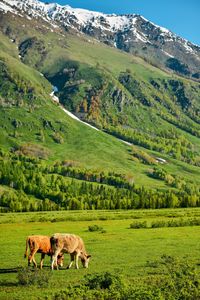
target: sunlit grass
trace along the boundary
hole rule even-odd
[[[187,227],[148,229],[130,229],[130,223],[134,220],[147,221],[177,218],[200,217],[200,209],[180,209],[174,210],[166,209],[168,210],[114,211],[96,211],[82,212],[78,211],[58,212],[50,212],[11,214],[0,214],[0,235],[1,243],[0,254],[1,258],[0,279],[1,284],[0,293],[0,299],[23,299],[23,297],[28,297],[28,299],[35,299],[40,296],[44,300],[46,295],[53,294],[61,289],[65,289],[67,284],[71,282],[76,283],[83,279],[83,276],[89,273],[103,272],[108,271],[119,274],[122,274],[129,279],[141,276],[145,276],[155,271],[145,264],[148,261],[153,261],[158,259],[164,254],[175,256],[182,258],[187,257],[193,264],[199,264],[199,241],[200,227]],[[88,270],[81,268],[78,270],[73,269],[69,270],[63,269],[58,271],[54,271],[49,287],[42,288],[42,295],[40,290],[36,287],[22,287],[17,284],[16,273],[7,273],[5,272],[18,267],[27,265],[27,261],[22,258],[25,251],[25,241],[27,236],[33,234],[50,235],[56,232],[71,233],[80,235],[84,239],[87,251],[93,256]],[[88,232],[88,226],[95,224],[103,228],[105,232]],[[46,256],[44,270],[50,267],[50,260]],[[69,257],[65,254],[65,266],[67,265]],[[39,263],[40,256],[37,253],[36,258]],[[42,222],[38,222],[39,218]]]

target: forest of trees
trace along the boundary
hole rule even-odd
[[[51,165],[41,160],[27,157],[22,155],[14,154],[7,154],[0,152],[0,184],[6,188],[0,195],[0,207],[1,211],[29,211],[52,210],[58,210],[62,209],[69,210],[114,209],[168,208],[181,207],[193,207],[200,206],[200,191],[192,185],[182,183],[162,170],[154,168],[150,176],[163,181],[177,188],[174,190],[163,190],[163,191],[147,189],[143,187],[137,187],[123,175],[112,173],[106,173],[83,169],[67,165],[65,161]],[[178,190],[179,186],[182,189]]]

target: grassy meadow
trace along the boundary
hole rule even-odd
[[[190,226],[170,228],[170,227],[150,229],[146,228],[136,229],[130,229],[131,222],[141,222],[146,221],[149,225],[152,221],[171,220],[185,220],[200,217],[200,209],[180,209],[125,211],[87,211],[83,212],[77,211],[39,212],[37,213],[12,213],[0,215],[0,238],[1,242],[0,253],[1,260],[0,277],[0,299],[50,299],[55,293],[65,289],[69,283],[78,283],[83,280],[85,275],[99,273],[108,271],[114,274],[123,275],[129,282],[139,278],[154,276],[159,273],[159,267],[146,263],[157,261],[164,254],[183,259],[187,258],[191,263],[198,267],[200,260],[199,254],[200,244],[199,238],[200,230],[200,226]],[[25,250],[25,240],[28,235],[50,235],[56,232],[62,232],[78,234],[84,239],[87,251],[93,256],[88,269],[83,269],[81,265],[79,270],[71,269],[66,271],[66,265],[68,264],[69,256],[65,255],[64,267],[58,271],[53,271],[48,287],[40,287],[33,285],[27,286],[19,285],[17,277],[16,269],[27,265],[27,260],[23,258]],[[47,256],[45,259],[43,272],[47,272],[50,268],[50,260]],[[89,232],[88,226],[97,225],[103,229],[102,231]],[[36,259],[38,263],[40,260],[40,254],[36,254]]]

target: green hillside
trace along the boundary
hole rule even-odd
[[[4,199],[0,206],[15,210],[22,210],[25,204],[18,207],[12,204],[22,198],[21,203],[29,202],[25,209],[50,209],[50,205],[33,207],[30,203],[45,200],[57,205],[56,209],[60,207],[67,208],[132,208],[195,206],[199,205],[200,161],[199,151],[200,147],[200,84],[169,74],[150,65],[141,59],[99,43],[84,36],[80,37],[73,33],[51,28],[49,24],[6,14],[1,16],[0,27],[2,32],[0,36],[0,124],[1,128],[0,143],[2,149],[1,158],[1,188],[0,192]],[[100,132],[69,117],[51,97],[52,85],[57,86],[60,103],[83,120],[99,128]],[[88,183],[92,187],[85,187],[85,198],[81,196],[84,192],[76,185]],[[68,193],[62,186],[70,183],[72,191]],[[38,180],[42,182],[40,190],[35,189]],[[28,170],[33,170],[40,179],[36,179]],[[16,179],[24,174],[24,184]],[[119,138],[135,145],[133,146],[123,143]],[[152,199],[151,204],[147,204],[146,199]],[[57,187],[51,182],[58,181]],[[89,203],[89,198],[93,199],[94,203]],[[103,183],[102,192],[98,190]],[[12,170],[16,163],[17,169]],[[66,171],[65,167],[73,168]],[[44,191],[46,184],[49,188]],[[99,202],[104,201],[102,207]],[[80,192],[75,192],[76,187]],[[119,206],[119,201],[124,204]],[[144,197],[144,203],[140,202]],[[75,181],[71,183],[73,177]]]
[[[85,120],[117,136],[146,148],[165,153],[194,165],[199,165],[199,148],[200,124],[199,113],[200,109],[199,92],[199,83],[185,80],[174,75],[168,74],[150,65],[138,58],[101,44],[96,41],[87,38],[61,32],[51,32],[41,25],[37,31],[33,30],[30,22],[26,24],[25,29],[18,31],[14,19],[9,24],[10,34],[17,42],[22,61],[42,72],[49,81],[59,89],[58,95],[62,104]],[[3,26],[5,32],[6,22]]]

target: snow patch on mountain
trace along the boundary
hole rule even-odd
[[[173,58],[175,57],[166,51],[162,49],[161,49],[163,53],[169,57]]]
[[[8,4],[12,7],[17,8],[25,12],[30,16],[35,17],[41,17],[47,19],[45,20],[60,21],[66,25],[70,25],[75,28],[77,27],[74,25],[77,25],[85,27],[90,26],[97,27],[103,30],[108,30],[112,32],[124,31],[128,30],[132,30],[135,35],[136,39],[143,42],[147,42],[147,39],[143,36],[137,31],[136,26],[138,15],[133,14],[131,15],[117,15],[113,14],[107,15],[103,13],[91,11],[84,9],[73,8],[68,5],[64,6],[55,3],[47,4],[40,2],[36,0],[23,0],[19,1],[13,0],[4,0],[4,2]],[[160,27],[162,32],[169,32],[168,30]],[[6,5],[5,9],[10,9]],[[144,17],[143,20],[147,20]],[[153,25],[157,27],[157,25]]]
[[[6,14],[8,11],[13,12],[15,11],[9,6],[4,3],[0,2],[0,10],[5,12]]]
[[[60,26],[76,31],[77,35],[86,34],[91,36],[98,42],[102,42],[130,53],[134,53],[134,49],[139,50],[140,55],[145,58],[149,58],[153,50],[160,57],[161,55],[163,66],[165,67],[166,56],[170,57],[174,57],[184,63],[189,65],[190,72],[193,73],[198,72],[199,68],[200,54],[200,47],[195,45],[171,32],[171,31],[163,27],[157,25],[149,21],[140,15],[134,14],[124,15],[108,14],[77,8],[73,8],[68,5],[62,6],[55,3],[44,3],[37,0],[0,0],[0,11],[9,12],[20,15],[22,13],[27,19],[36,18],[41,18],[51,26],[51,31]],[[190,55],[191,61],[188,60],[188,53]]]
[[[188,53],[193,53],[193,50],[187,41],[185,39],[183,46],[184,44],[184,46],[186,49]]]

